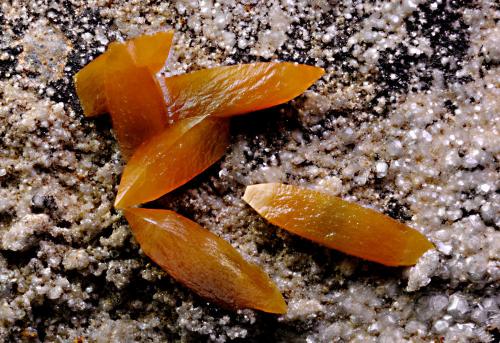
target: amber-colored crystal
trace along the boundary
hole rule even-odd
[[[230,244],[186,218],[172,211],[137,208],[125,210],[125,215],[132,229],[134,236],[139,243],[143,252],[174,278],[188,287],[199,295],[215,303],[232,309],[243,308],[250,308],[272,313],[284,313],[288,310],[286,304],[278,289],[265,273],[257,266],[246,262],[242,257]]]
[[[107,112],[106,101],[106,97],[104,89],[104,82],[109,66],[107,59],[109,52],[113,47],[120,46],[125,46],[129,56],[133,59],[135,66],[148,68],[153,74],[159,71],[164,64],[170,50],[173,36],[173,31],[159,32],[152,35],[143,35],[123,43],[111,43],[107,51],[88,64],[77,73],[74,78],[76,91],[80,101],[83,111],[86,116],[94,116]]]
[[[163,131],[168,125],[168,120],[163,95],[157,80],[148,67],[137,66],[125,45],[115,45],[107,51],[107,70],[105,80],[105,91],[107,102],[107,108],[112,118],[113,127],[123,155],[127,160],[131,155],[138,146],[151,137]]]
[[[324,193],[300,187],[275,183],[247,186],[243,199],[268,221],[286,230],[323,245],[364,259],[390,266],[405,266],[415,264],[422,254],[433,247],[426,237],[417,231],[389,217],[375,211]]]
[[[272,62],[268,63],[257,63],[218,67],[164,78],[169,116],[174,119],[200,115],[213,115],[221,117],[225,117],[242,114],[263,109],[284,103],[301,94],[319,78],[324,74],[324,69],[311,66],[285,62],[283,63]]]
[[[215,118],[194,117],[181,120],[174,124],[139,147],[124,169],[115,204],[116,208],[124,208],[153,200],[184,184],[207,168],[221,157],[229,144],[229,125],[227,120]]]
[[[168,57],[172,43],[174,31],[159,32],[151,35],[142,35],[126,42],[127,47],[134,60],[135,64],[139,67],[147,67],[151,72],[156,73],[162,69]]]
[[[75,87],[84,115],[88,117],[95,116],[107,112],[106,99],[104,88],[104,82],[106,66],[106,59],[107,55],[104,54],[99,56],[83,68],[75,75],[74,80]]]

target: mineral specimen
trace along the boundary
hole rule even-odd
[[[334,196],[305,188],[275,183],[252,185],[247,187],[243,199],[268,221],[291,232],[331,248],[356,256],[390,266],[413,265],[423,253],[434,246],[420,233],[391,218],[377,212],[343,200]]]
[[[325,71],[321,68],[293,63],[286,63],[273,62],[269,63],[258,63],[219,67],[197,71],[165,78],[166,93],[169,116],[174,119],[198,115],[209,114],[221,117],[226,117],[248,113],[285,103],[301,94],[323,75]]]
[[[229,122],[225,119],[198,117],[192,117],[177,122],[139,147],[126,166],[123,173],[115,203],[115,207],[124,208],[154,200],[185,183],[206,169],[221,157],[229,144]]]
[[[286,304],[278,289],[261,268],[245,261],[242,257],[230,244],[186,218],[172,211],[151,209],[134,208],[125,210],[125,215],[142,250],[147,255],[177,280],[193,290],[202,297],[228,308],[252,308],[267,312],[280,314],[286,312],[287,308]]]

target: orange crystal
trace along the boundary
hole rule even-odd
[[[104,85],[105,71],[107,67],[106,61],[107,57],[107,54],[102,54],[84,67],[74,76],[74,81],[75,87],[84,115],[88,117],[95,116],[107,112],[105,91],[104,90]]]
[[[375,211],[324,193],[300,187],[275,183],[251,185],[247,187],[243,199],[261,215],[271,223],[291,232],[330,248],[368,260],[391,266],[403,266],[414,265],[422,254],[433,247],[426,237],[417,231],[389,217]]]
[[[153,74],[159,71],[163,66],[168,55],[171,47],[173,36],[173,31],[159,32],[152,35],[143,35],[123,43],[112,42],[106,52],[99,56],[79,71],[74,77],[75,87],[85,116],[95,116],[107,112],[106,99],[104,88],[104,82],[109,65],[107,58],[111,49],[117,46],[125,46],[130,57],[134,60],[134,64],[138,67],[147,67]]]
[[[131,56],[133,57],[135,64],[139,67],[146,67],[153,73],[159,72],[163,67],[169,55],[173,39],[174,30],[164,32],[160,32],[150,35],[142,35],[126,42],[127,47]]]
[[[244,308],[251,308],[266,312],[283,314],[287,311],[287,306],[282,296],[276,286],[258,266],[246,262],[242,257],[230,244],[186,218],[172,211],[137,208],[125,210],[125,215],[132,229],[134,236],[139,243],[143,252],[175,279],[188,287],[202,297],[210,301],[231,309]]]
[[[169,117],[174,120],[191,116],[204,115],[214,115],[220,117],[227,117],[255,111],[278,105],[286,102],[301,94],[324,74],[324,69],[312,66],[285,62],[281,63],[275,62],[268,63],[257,63],[217,67],[169,77],[164,79]]]
[[[189,181],[211,165],[223,155],[230,141],[228,121],[224,119],[200,117],[194,117],[181,120],[169,127],[160,134],[153,137],[138,148],[124,169],[115,204],[115,208],[124,208],[154,200]]]
[[[108,111],[111,115],[114,131],[124,157],[128,159],[139,145],[153,136],[163,131],[168,125],[168,119],[161,89],[156,79],[148,67],[141,67],[136,65],[132,57],[127,51],[127,45],[115,45],[108,50],[106,75],[104,83]]]

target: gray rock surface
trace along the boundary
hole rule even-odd
[[[499,339],[500,319],[500,217],[499,172],[500,142],[500,9],[497,1],[355,1],[297,0],[243,1],[224,0],[132,1],[20,1],[2,1],[0,5],[0,342],[161,342],[165,341],[402,342],[491,342]],[[248,310],[229,312],[207,303],[174,281],[142,254],[123,217],[112,206],[123,163],[107,118],[84,119],[71,83],[73,74],[106,49],[107,43],[166,28],[176,29],[175,46],[164,73],[173,74],[219,65],[272,60],[294,61],[323,67],[328,72],[314,87],[290,104],[233,120],[233,143],[222,160],[186,186],[151,205],[179,211],[230,242],[248,259],[264,268],[278,285],[290,306],[287,315],[277,317]],[[404,222],[425,234],[436,246],[414,268],[387,268],[322,248],[269,225],[240,200],[246,185],[261,182],[282,182],[317,188],[378,210]]]

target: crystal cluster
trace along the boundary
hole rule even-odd
[[[500,251],[498,178],[500,85],[498,8],[494,1],[461,2],[457,1],[267,1],[265,6],[255,1],[110,2],[77,0],[69,2],[2,2],[0,6],[0,274],[0,341],[19,341],[35,334],[41,341],[84,340],[103,342],[195,340],[228,341],[239,339],[322,342],[338,341],[402,341],[489,342],[498,338],[500,316],[498,292]],[[175,282],[156,266],[147,265],[124,220],[112,208],[123,160],[106,120],[83,120],[71,85],[73,75],[112,42],[169,26],[180,33],[174,43],[168,75],[215,66],[277,59],[321,66],[327,71],[322,82],[291,106],[237,121],[231,150],[222,161],[193,184],[164,200],[174,210],[184,209],[197,222],[231,243],[247,260],[261,265],[289,298],[290,313],[274,321],[248,309],[234,314],[214,309]],[[398,272],[324,249],[269,226],[240,200],[246,185],[275,181],[328,188],[330,193],[386,213],[425,234],[438,248],[413,268]],[[46,49],[52,51],[53,62],[47,59]]]

